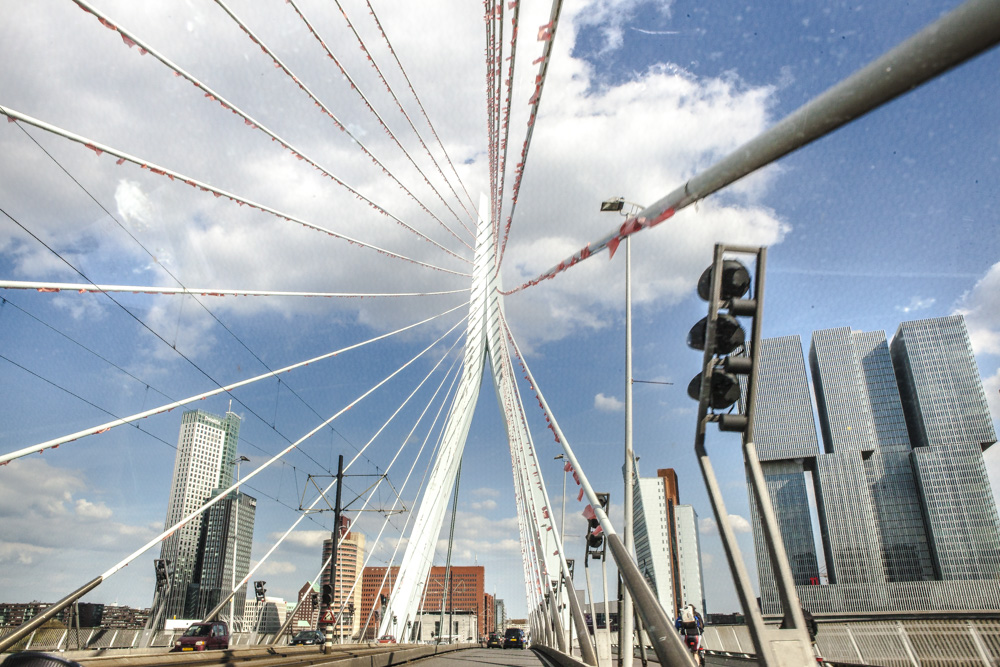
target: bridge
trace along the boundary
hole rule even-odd
[[[335,149],[323,144],[325,133],[297,137],[296,128],[270,129],[281,113],[255,115],[241,97],[256,84],[248,81],[224,91],[219,83],[201,78],[192,65],[181,62],[184,46],[172,52],[169,44],[154,43],[120,16],[86,0],[66,0],[77,9],[73,22],[121,41],[114,45],[171,77],[171,85],[197,89],[197,103],[219,105],[240,131],[255,132],[254,150],[276,149],[282,169],[307,165],[312,177],[337,190],[336,203],[284,209],[270,203],[276,189],[302,187],[302,200],[316,197],[315,184],[301,176],[289,178],[277,168],[265,178],[247,174],[246,190],[234,191],[225,168],[206,168],[210,176],[200,175],[198,161],[167,152],[170,164],[143,152],[144,141],[123,127],[108,135],[93,136],[67,118],[42,118],[0,100],[0,113],[7,118],[6,132],[23,132],[40,151],[51,141],[56,155],[45,152],[63,172],[80,174],[86,171],[69,153],[77,149],[100,161],[101,176],[113,183],[112,169],[133,168],[147,188],[166,188],[180,199],[191,196],[254,216],[243,221],[260,227],[265,244],[277,248],[294,234],[309,233],[367,255],[347,265],[346,276],[333,267],[320,283],[369,287],[350,291],[323,291],[319,288],[278,290],[213,283],[200,284],[192,280],[220,280],[228,274],[222,266],[177,277],[170,270],[182,264],[172,256],[198,252],[198,244],[186,241],[175,247],[142,245],[143,232],[153,223],[144,194],[124,180],[111,193],[106,187],[95,196],[77,181],[89,198],[114,198],[125,223],[104,208],[116,231],[130,238],[129,250],[158,271],[156,284],[168,276],[170,285],[105,282],[100,271],[120,278],[141,270],[98,261],[91,267],[79,253],[56,249],[47,232],[5,209],[4,213],[24,238],[51,252],[46,261],[58,264],[55,275],[75,275],[74,280],[2,280],[4,294],[31,293],[33,298],[59,298],[59,308],[79,309],[79,318],[86,321],[91,297],[107,299],[115,313],[140,331],[139,345],[156,345],[148,359],[182,358],[187,365],[178,383],[165,378],[151,365],[113,360],[114,352],[84,332],[56,331],[85,353],[129,377],[130,393],[144,387],[130,402],[114,403],[113,408],[96,404],[88,397],[87,381],[35,371],[5,356],[12,366],[94,408],[97,412],[74,413],[55,436],[47,423],[19,429],[19,435],[46,434],[0,453],[0,476],[43,455],[46,462],[110,442],[118,454],[129,428],[173,448],[161,435],[174,409],[195,407],[203,400],[224,400],[255,417],[267,439],[253,446],[260,452],[253,459],[235,459],[236,449],[226,454],[236,466],[211,498],[179,512],[145,541],[119,539],[113,564],[65,587],[63,598],[18,628],[0,634],[0,651],[21,648],[67,650],[71,631],[44,629],[44,624],[169,541],[183,541],[183,530],[229,497],[253,486],[277,471],[290,471],[301,499],[298,507],[288,507],[296,517],[282,534],[275,532],[273,542],[241,581],[234,581],[204,620],[223,618],[233,599],[260,572],[276,564],[268,560],[304,520],[313,520],[324,504],[335,513],[333,533],[332,552],[311,582],[316,582],[337,563],[336,553],[347,537],[340,529],[342,514],[378,513],[383,519],[366,525],[375,537],[369,551],[386,557],[381,563],[398,566],[398,575],[383,610],[362,610],[378,626],[376,634],[398,636],[406,650],[429,652],[414,645],[416,619],[426,597],[425,584],[450,515],[449,540],[453,535],[463,465],[507,467],[494,448],[490,459],[470,461],[465,455],[474,418],[483,412],[478,403],[483,384],[492,384],[499,411],[504,455],[509,454],[519,539],[519,564],[531,641],[547,658],[603,667],[610,659],[610,637],[604,647],[588,627],[587,612],[574,592],[579,588],[580,568],[572,568],[563,536],[565,523],[556,523],[556,502],[541,462],[551,460],[551,450],[564,462],[563,472],[573,474],[582,513],[589,522],[583,561],[612,567],[622,581],[622,638],[650,651],[635,659],[673,665],[694,664],[674,626],[674,614],[664,609],[634,555],[632,483],[636,458],[631,439],[631,319],[626,334],[626,436],[622,457],[574,445],[575,431],[562,423],[549,389],[560,382],[557,370],[538,371],[531,349],[518,334],[519,323],[506,313],[516,299],[555,284],[566,284],[595,264],[594,257],[623,251],[630,258],[632,237],[641,239],[668,225],[677,214],[748,176],[994,47],[1000,39],[1000,8],[995,1],[971,0],[951,11],[690,178],[649,205],[634,205],[631,212],[599,238],[559,250],[570,254],[544,265],[526,260],[513,272],[503,263],[514,220],[535,220],[537,211],[516,218],[523,177],[532,175],[528,159],[536,128],[542,132],[539,114],[549,94],[550,67],[557,67],[561,1],[555,0],[538,25],[538,53],[531,54],[531,85],[515,92],[514,63],[525,64],[525,54],[516,55],[518,28],[536,19],[534,7],[522,17],[520,1],[485,5],[486,72],[487,174],[477,179],[485,193],[474,202],[460,174],[463,170],[451,160],[372,6],[366,8],[372,20],[367,39],[379,39],[377,49],[360,34],[343,8],[338,9],[349,25],[337,39],[353,33],[364,56],[360,65],[340,54],[296,2],[288,1],[302,36],[335,64],[338,78],[350,84],[351,103],[370,112],[378,138],[340,117],[341,112],[297,73],[294,48],[282,55],[265,37],[267,20],[265,16],[243,17],[219,0],[227,22],[283,79],[302,104],[319,114],[328,125],[348,138]],[[705,637],[711,661],[756,660],[759,664],[803,667],[814,664],[814,649],[753,442],[747,436],[752,431],[757,366],[745,365],[744,405],[733,412],[714,403],[712,371],[727,353],[717,348],[716,331],[722,302],[732,303],[733,296],[726,297],[724,257],[736,253],[752,256],[756,272],[748,279],[753,287],[738,314],[753,321],[744,356],[751,359],[760,344],[766,252],[763,245],[717,243],[705,286],[710,308],[703,340],[703,377],[694,389],[698,402],[694,449],[729,568],[715,568],[730,577],[747,623],[734,628],[710,628]],[[1000,657],[1000,634],[993,619],[933,619],[923,622],[891,618],[852,623],[848,620],[824,621],[817,648],[835,662],[870,664],[994,664]],[[267,353],[256,351],[225,323],[227,316],[212,303],[215,298],[254,296],[266,301],[293,299],[418,302],[419,306],[386,307],[377,314],[360,308],[358,320],[375,319],[385,332],[366,339],[355,339],[332,350],[311,340],[306,354],[274,365]],[[755,501],[754,511],[761,520],[778,597],[787,613],[785,628],[762,615],[706,444],[707,432],[716,425],[738,434]],[[164,245],[190,223],[203,244],[225,245],[257,244],[254,238],[219,237],[205,216],[222,214],[218,208],[197,208],[172,221],[169,209],[157,212],[164,231],[154,242]],[[401,120],[386,121],[375,109],[374,95],[353,78],[354,67],[363,65],[376,71],[379,97],[384,87],[395,111],[407,120],[422,149],[417,158],[405,149],[392,128]],[[199,357],[199,345],[211,343],[205,321],[226,331],[252,356],[259,373],[246,373],[241,363],[213,365]],[[377,355],[346,370],[331,371],[324,364],[392,336],[408,342],[407,353],[398,365]],[[323,375],[307,375],[308,381],[335,384],[340,374],[360,377],[364,386],[353,395],[329,390],[322,405],[301,394],[303,385],[294,380],[323,366]],[[592,482],[610,467],[624,471],[622,522],[616,524],[606,491]],[[352,185],[326,162],[328,151],[340,159],[369,162],[378,178],[366,173],[363,178],[367,188]],[[473,647],[455,647],[462,651],[427,659],[452,662],[509,662],[509,652],[496,653]],[[317,439],[341,439],[354,450],[334,468],[332,459],[318,461]],[[86,638],[80,647],[122,651],[138,648],[138,633],[115,635],[93,643]],[[255,648],[244,649],[269,660],[287,641],[287,632],[266,636],[243,636],[244,643],[268,645],[271,653]],[[421,389],[427,401],[408,431],[393,422]],[[397,389],[387,396],[379,393],[398,377],[409,377],[421,366],[428,374],[414,381],[411,393]],[[158,300],[177,297],[199,310],[197,319],[185,320],[181,306],[168,314]],[[368,429],[353,428],[348,437],[338,429],[342,419],[364,408]],[[201,14],[177,25],[169,40],[183,43],[185,31],[197,35]],[[152,652],[172,644],[170,633],[145,634],[143,650]],[[372,470],[373,484],[360,493],[347,487],[349,476],[362,474]],[[216,129],[207,124],[181,139],[191,148]],[[341,622],[348,609],[326,600],[323,607],[333,623]],[[102,505],[77,501],[76,512],[82,516],[104,513]],[[520,156],[507,159],[515,122],[521,133]],[[386,136],[402,153],[390,159],[378,156]],[[295,402],[294,418],[280,414],[288,423],[278,423],[280,402]],[[296,476],[302,465],[309,466],[313,494]],[[511,112],[511,97],[517,92],[528,99],[520,111]],[[260,318],[277,317],[283,306],[264,306]],[[305,262],[313,242],[307,241],[293,250]],[[366,224],[330,220],[342,211]],[[42,320],[5,297],[5,302],[47,327]],[[441,276],[444,288],[435,289],[425,275]],[[358,206],[388,228],[377,226],[351,206]],[[368,647],[375,656],[405,649]],[[536,661],[534,652],[517,656],[517,664]],[[399,67],[387,76],[378,66],[386,67],[391,58]],[[277,279],[271,266],[260,266],[264,278]],[[411,467],[403,473],[395,467],[401,456]],[[626,278],[626,302],[631,303],[631,278]],[[540,433],[556,447],[540,448]],[[239,460],[251,463],[252,471],[241,472]],[[378,439],[384,431],[392,434],[390,444]],[[405,515],[402,528],[392,522],[397,515]],[[504,285],[503,276],[518,278],[513,285]],[[140,483],[136,483],[136,503],[143,495]],[[363,432],[367,441],[359,446],[355,438]],[[328,641],[327,651],[345,650]],[[119,406],[138,404],[140,408],[121,410]],[[381,409],[369,408],[382,396]],[[950,649],[940,649],[941,642],[956,644]],[[316,316],[305,311],[297,314],[305,319]],[[330,481],[321,487],[318,480],[325,475]],[[178,663],[190,659],[185,656],[169,659]],[[167,384],[163,390],[156,387],[158,379]],[[404,237],[412,249],[402,250]],[[135,292],[152,301],[136,300]],[[345,490],[354,498],[340,499]],[[420,452],[405,449],[415,443]],[[287,328],[298,326],[289,317]],[[304,149],[300,142],[316,142]],[[270,343],[280,348],[281,338]],[[415,493],[409,482],[420,487]]]

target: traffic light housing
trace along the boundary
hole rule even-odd
[[[254,582],[255,595],[258,602],[262,602],[265,598],[266,591],[265,586],[266,582],[261,580]]]
[[[321,593],[322,597],[322,606],[325,608],[332,606],[333,600],[333,588],[331,584],[323,584]]]
[[[764,266],[766,261],[766,248],[753,248],[716,244],[714,262],[702,273],[697,286],[698,296],[709,302],[708,315],[691,328],[687,342],[690,348],[703,352],[703,369],[688,385],[688,395],[699,403],[699,420],[716,422],[721,430],[748,433],[752,423],[754,391],[756,375],[755,358],[760,338],[759,326],[762,307]],[[756,275],[751,280],[751,273],[740,260],[722,257],[726,254],[755,255]],[[749,318],[750,332],[749,337],[743,323],[739,318]],[[742,403],[743,412],[730,410],[736,403]]]
[[[154,559],[154,568],[156,580],[156,589],[159,590],[168,583],[168,572],[167,568],[169,561],[162,559]]]
[[[592,506],[588,505],[583,512],[584,516],[588,521],[588,528],[586,536],[586,553],[589,557],[597,559],[604,559],[606,546],[605,536]],[[609,505],[609,494],[605,493],[596,493],[601,509],[607,513]]]

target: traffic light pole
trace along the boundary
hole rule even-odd
[[[695,444],[696,452],[735,585],[757,653],[758,663],[765,666],[786,667],[808,667],[814,664],[812,650],[781,536],[752,438],[755,407],[757,367],[755,359],[759,352],[766,249],[716,244],[708,296],[709,310],[704,333],[704,353]],[[743,453],[751,487],[764,530],[764,535],[775,572],[779,592],[786,615],[792,622],[791,629],[771,629],[764,624],[712,465],[705,447],[706,426],[714,421],[726,430],[742,430]],[[744,347],[747,359],[734,358],[733,367],[742,366],[744,373],[749,360],[749,375],[747,379],[745,422],[737,416],[709,413],[709,404],[715,400],[713,393],[713,373],[725,373],[725,366],[717,368],[716,334],[720,305],[725,299],[732,315],[752,315],[753,321],[750,345]],[[723,295],[724,255],[726,251],[756,255],[756,272],[752,302]]]
[[[329,589],[323,588],[323,596],[320,614],[321,624],[325,626],[324,635],[325,633],[324,653],[331,653],[333,649],[333,623],[322,623],[322,619],[332,616],[333,604],[332,596],[336,580],[338,547],[341,519],[341,510],[343,479],[343,455],[339,455],[337,476],[336,497],[334,511],[334,526],[331,538],[331,555],[329,569]],[[329,590],[329,599],[326,591]]]

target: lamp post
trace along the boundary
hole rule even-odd
[[[623,545],[631,556],[633,539],[633,481],[634,459],[632,436],[632,383],[631,274],[630,235],[625,240],[625,368],[626,376],[625,380],[624,487],[623,502],[624,518]],[[633,623],[631,595],[627,587],[622,587],[619,575],[619,588],[621,592],[622,608],[619,609],[619,650],[618,655],[619,665],[626,666],[625,655],[631,662],[633,650],[625,652],[624,647],[633,645]],[[623,210],[626,203],[630,208],[630,212],[644,207],[633,202],[627,202],[622,196],[604,201],[601,205],[601,212],[617,211],[627,218],[628,214]]]
[[[250,461],[247,457],[242,455],[229,462],[230,465],[235,463],[237,467],[237,485],[234,499],[236,504],[233,537],[233,545],[231,579],[231,590],[235,590],[236,586],[236,557],[238,549],[239,527],[239,497],[240,467],[241,463]],[[236,633],[235,620],[235,595],[230,598],[230,633]]]

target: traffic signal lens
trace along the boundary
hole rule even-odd
[[[715,342],[716,354],[727,355],[745,343],[745,333],[742,327],[734,317],[726,314],[718,314],[716,322],[716,333]],[[689,333],[687,341],[688,346],[696,350],[704,350],[708,317],[705,317],[693,326]]]
[[[709,404],[712,409],[719,410],[727,408],[734,404],[740,398],[741,390],[737,378],[733,375],[717,369],[712,375],[712,381],[709,396]],[[702,381],[702,376],[700,372],[691,382],[688,387],[688,395],[694,400],[699,401]]]
[[[720,289],[720,299],[725,300],[741,297],[749,290],[750,282],[750,276],[748,271],[742,263],[736,260],[724,260],[722,266],[722,277]],[[711,299],[711,284],[714,265],[706,269],[700,277],[697,288],[699,296],[706,301]]]

